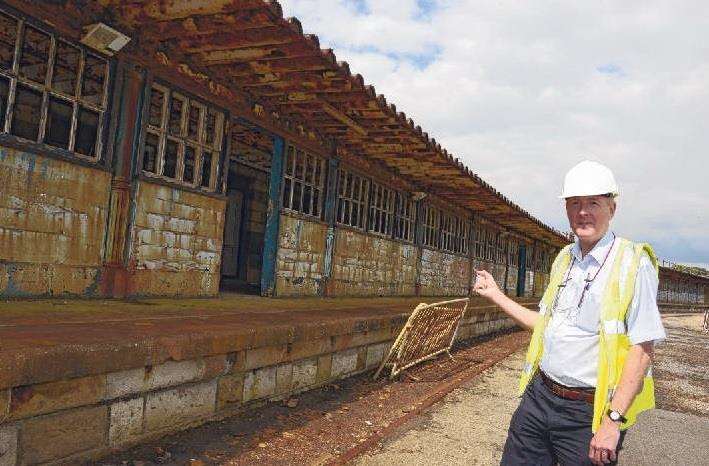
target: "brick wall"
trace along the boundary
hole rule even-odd
[[[130,262],[133,269],[131,278],[130,293],[134,295],[214,295],[218,293],[220,260],[222,248],[225,200],[142,181],[138,185],[135,203],[135,221],[131,239]]]
[[[98,293],[98,283],[103,253],[111,177],[104,171],[0,146],[0,296],[7,297],[49,295],[94,295]]]
[[[280,230],[276,269],[276,296],[315,296],[319,294],[322,284],[327,226],[323,223],[305,220],[284,213],[280,218]]]
[[[467,296],[469,291],[470,277],[470,263],[469,258],[426,248],[422,248],[421,253],[421,269],[420,273],[421,295],[428,296]]]
[[[416,270],[416,249],[413,245],[347,229],[341,228],[336,231],[335,246],[333,256],[332,278],[328,285],[328,294],[332,296],[365,295],[376,296],[411,295],[415,294]]]

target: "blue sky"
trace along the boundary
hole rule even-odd
[[[281,0],[286,15],[300,18],[305,32],[319,35],[322,47],[333,47],[339,60],[345,60],[372,85],[464,163],[527,210],[556,228],[568,230],[563,208],[557,197],[565,171],[583,158],[597,160],[613,168],[621,188],[618,212],[612,228],[620,235],[651,243],[663,259],[709,265],[709,184],[706,179],[709,144],[709,36],[709,4],[699,1],[554,2],[446,0]]]

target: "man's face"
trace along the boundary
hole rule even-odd
[[[604,196],[578,196],[566,199],[566,210],[570,226],[572,230],[581,240],[594,241],[600,240],[607,231],[611,220],[614,214],[616,206],[613,198]]]

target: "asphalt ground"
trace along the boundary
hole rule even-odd
[[[390,465],[499,465],[510,419],[519,402],[515,394],[519,376],[524,360],[524,350],[519,350],[452,392],[440,403],[410,425],[408,429],[391,438],[378,448],[357,459],[354,463],[359,466]],[[645,413],[627,435],[619,463],[626,466],[673,465],[709,465],[709,335],[701,333],[702,316],[697,314],[664,315],[668,339],[656,348],[654,371],[656,381],[657,409]]]

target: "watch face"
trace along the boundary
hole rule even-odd
[[[617,421],[620,420],[620,415],[619,413],[615,411],[611,411],[609,414],[609,416],[613,421]]]

